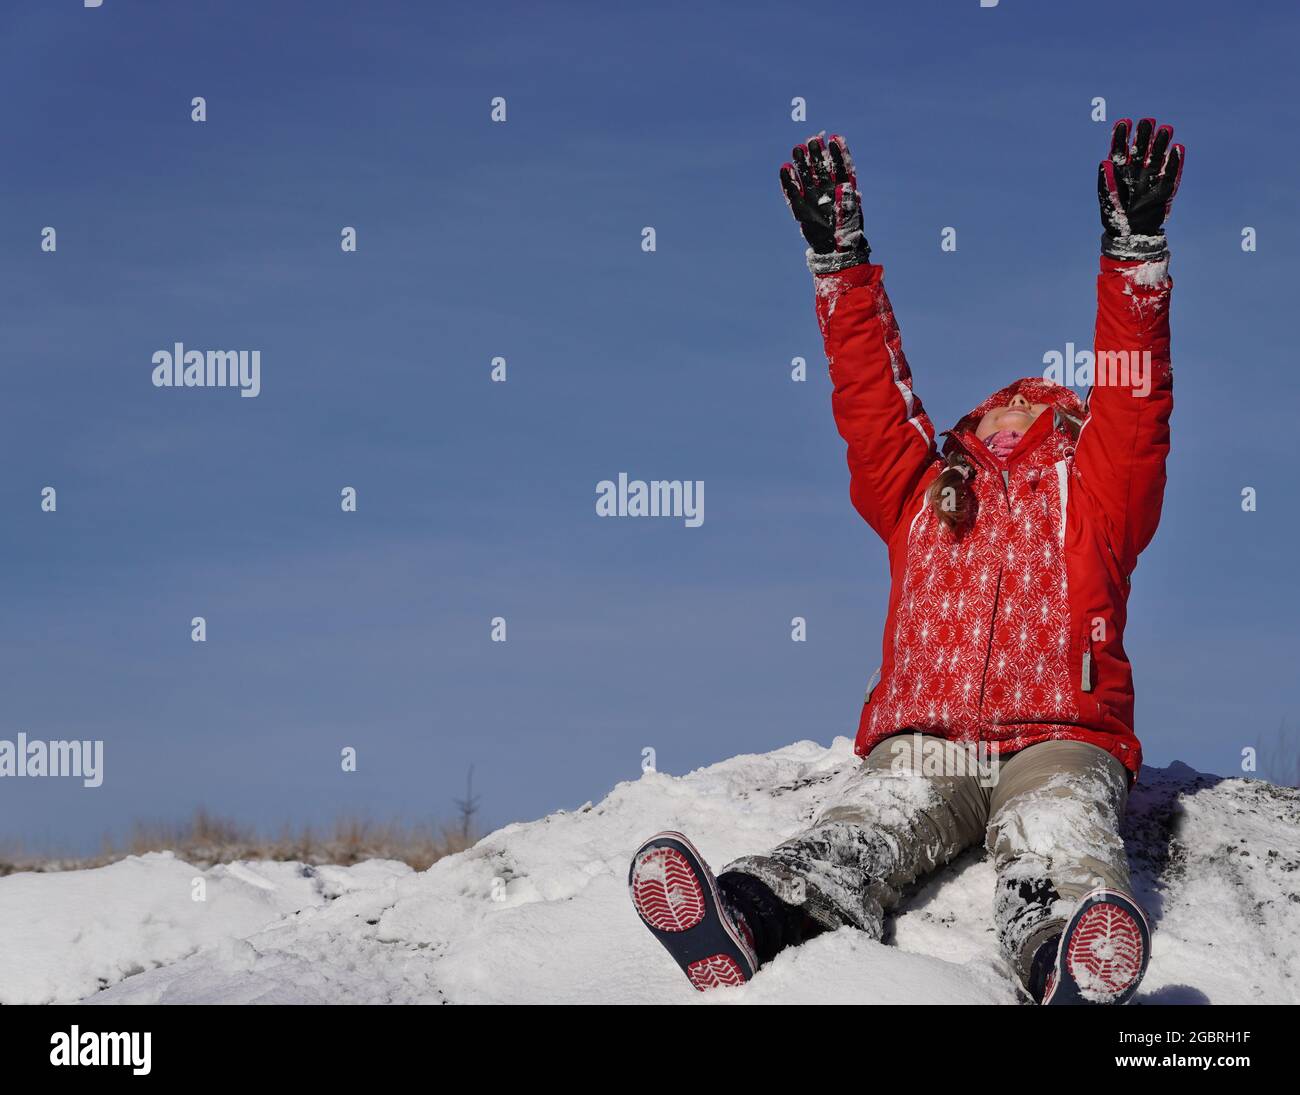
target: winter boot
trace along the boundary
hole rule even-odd
[[[1034,998],[1043,1004],[1060,1005],[1087,1004],[1125,1004],[1133,998],[1146,970],[1150,951],[1150,931],[1144,913],[1128,895],[1098,887],[1083,897],[1061,935],[1041,944],[1034,957],[1028,987]]]
[[[629,891],[638,915],[686,974],[697,990],[744,984],[753,977],[760,965],[753,932],[741,911],[727,900],[700,854],[683,834],[665,831],[645,842],[633,857],[629,874]]]

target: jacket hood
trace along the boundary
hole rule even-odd
[[[1025,458],[1030,451],[1042,449],[1041,441],[1049,436],[1055,439],[1054,444],[1047,446],[1048,451],[1040,451],[1037,459],[1054,460],[1073,453],[1073,445],[1062,431],[1057,429],[1057,419],[1061,413],[1070,416],[1081,422],[1087,418],[1088,410],[1072,389],[1038,377],[1024,377],[1011,383],[988,396],[959,420],[953,428],[945,433],[947,439],[942,451],[946,456],[955,445],[960,445],[969,454],[998,466],[1002,464],[974,435],[980,420],[988,411],[1007,404],[1013,395],[1019,393],[1030,402],[1051,405],[1058,412],[1051,418],[1044,416],[1026,433],[1030,440],[1022,444],[1008,459],[1014,461]]]
[[[950,433],[973,432],[984,415],[994,408],[1007,405],[1012,397],[1018,393],[1032,403],[1049,404],[1082,422],[1087,416],[1087,409],[1072,389],[1040,377],[1026,377],[1017,380],[988,396],[959,420]]]

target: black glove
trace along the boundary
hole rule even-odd
[[[830,273],[868,261],[870,250],[862,231],[861,204],[851,157],[842,136],[834,135],[825,142],[819,134],[793,149],[793,163],[783,163],[780,172],[782,187],[788,204],[809,246],[808,263],[813,273]]]
[[[1104,254],[1117,259],[1158,259],[1168,254],[1163,225],[1179,185],[1185,154],[1183,145],[1171,143],[1174,128],[1167,125],[1157,127],[1155,119],[1145,118],[1138,123],[1133,147],[1128,144],[1133,122],[1124,118],[1114,125],[1109,157],[1098,166],[1098,192],[1103,228],[1102,249]]]

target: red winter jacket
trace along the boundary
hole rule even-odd
[[[943,467],[930,420],[916,396],[879,265],[864,264],[816,277],[817,308],[834,386],[833,409],[840,435],[847,441],[851,500],[888,547],[892,582],[880,668],[868,688],[855,744],[861,756],[890,735],[909,728],[963,742],[997,742],[1002,755],[1051,738],[1090,742],[1112,753],[1136,776],[1142,751],[1133,731],[1133,685],[1122,641],[1130,575],[1158,525],[1162,501],[1172,399],[1168,313],[1171,284],[1165,264],[1124,262],[1103,257],[1098,281],[1097,376],[1086,410],[1070,389],[1034,377],[1017,381],[990,397],[956,424],[943,448],[962,447],[974,472],[969,481],[977,503],[975,521],[958,537],[938,521],[925,492]],[[981,414],[1006,403],[1017,390],[1034,403],[1051,403],[1004,462],[974,436]],[[1134,363],[1149,351],[1151,368],[1143,373],[1106,351],[1126,351]],[[1076,444],[1063,415],[1085,419]]]

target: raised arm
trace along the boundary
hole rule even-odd
[[[1163,225],[1180,181],[1184,155],[1183,146],[1171,144],[1173,129],[1143,118],[1130,148],[1131,121],[1124,119],[1114,126],[1110,156],[1099,167],[1098,186],[1104,229],[1095,342],[1095,379],[1089,402],[1089,416],[1080,435],[1075,464],[1082,487],[1102,519],[1122,574],[1127,578],[1158,527],[1166,478],[1165,464],[1170,442],[1169,422],[1173,404],[1170,353],[1169,307],[1172,282],[1168,274],[1169,257]]]
[[[808,264],[815,277],[816,306],[833,384],[832,405],[837,427],[847,446],[851,498],[858,511],[888,544],[926,473],[937,459],[933,427],[912,387],[910,369],[903,352],[900,335],[883,282],[883,268],[869,263],[870,250],[862,230],[861,205],[851,158],[842,137],[833,136],[825,142],[818,136],[795,148],[792,161],[781,168],[782,189],[809,245]]]

